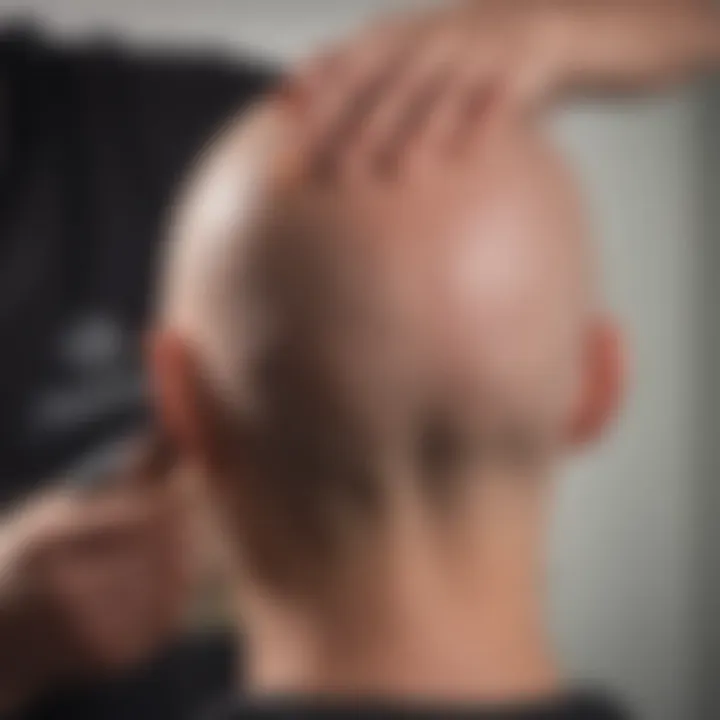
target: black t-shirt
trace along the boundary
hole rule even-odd
[[[589,693],[579,693],[536,704],[487,708],[461,706],[452,708],[440,706],[388,704],[368,704],[363,702],[342,704],[310,704],[287,701],[259,704],[236,701],[215,708],[201,715],[201,720],[623,720],[627,717],[614,705],[602,696]]]
[[[220,631],[184,638],[153,661],[118,679],[67,688],[35,704],[11,720],[348,720],[628,720],[628,716],[602,693],[579,692],[537,704],[499,708],[437,708],[420,705],[416,707],[386,704],[350,703],[343,705],[282,699],[273,701],[253,702],[232,695],[242,674],[242,653],[237,653],[235,634]]]
[[[252,62],[166,52],[153,54],[123,51],[106,42],[71,46],[50,42],[31,30],[17,28],[0,33],[0,502],[10,500],[62,475],[78,476],[77,466],[112,457],[120,439],[144,417],[145,395],[140,358],[140,336],[152,301],[151,292],[158,244],[173,193],[190,161],[227,117],[266,89],[274,76],[273,70]]]
[[[96,679],[90,683],[68,686],[37,699],[31,705],[6,720],[199,720],[220,698],[228,696],[236,685],[242,670],[236,648],[236,638],[234,634],[217,631],[181,638],[151,661],[119,677],[108,680]]]

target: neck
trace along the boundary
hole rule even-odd
[[[472,490],[444,520],[431,519],[420,503],[405,503],[403,512],[393,513],[393,527],[379,530],[316,597],[281,600],[261,591],[242,593],[242,615],[249,634],[249,691],[261,694],[285,694],[487,702],[541,699],[558,691],[558,674],[544,624],[541,553],[544,531],[544,485],[506,479],[472,484]]]

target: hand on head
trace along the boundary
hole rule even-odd
[[[667,2],[645,3],[630,0],[620,3],[529,0],[467,0],[404,13],[376,22],[350,39],[309,60],[287,82],[287,92],[296,102],[315,105],[310,142],[321,146],[335,142],[360,122],[382,95],[393,98],[370,130],[390,140],[421,109],[425,110],[443,96],[452,113],[461,117],[492,89],[500,93],[506,103],[521,113],[535,113],[566,99],[643,93],[661,89],[716,67],[720,61],[720,14],[712,4]]]

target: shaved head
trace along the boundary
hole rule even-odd
[[[555,459],[570,443],[575,427],[598,424],[597,385],[607,384],[606,362],[598,360],[598,327],[586,222],[576,183],[564,162],[539,131],[510,116],[493,116],[461,147],[449,148],[423,143],[389,169],[366,152],[347,156],[330,177],[309,174],[287,109],[266,104],[224,134],[205,157],[179,205],[169,249],[160,316],[160,330],[182,344],[192,364],[196,387],[190,394],[164,359],[158,363],[166,416],[203,414],[167,397],[199,395],[235,449],[240,484],[251,488],[242,497],[246,527],[261,517],[265,528],[274,524],[260,508],[263,496],[287,534],[315,538],[317,547],[331,546],[330,535],[356,518],[381,511],[384,498],[403,482],[447,494],[457,479],[466,479],[488,465],[531,466]],[[171,418],[169,424],[196,425]]]

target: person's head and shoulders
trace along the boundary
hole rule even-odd
[[[369,138],[337,151],[322,172],[306,160],[297,109],[267,105],[228,131],[207,156],[179,207],[170,248],[151,356],[160,416],[198,482],[225,540],[235,583],[235,610],[247,644],[244,685],[249,700],[239,701],[234,712],[242,715],[387,712],[500,717],[615,717],[602,701],[569,689],[545,625],[543,601],[544,541],[556,470],[575,448],[601,434],[618,406],[622,378],[621,345],[615,327],[601,313],[581,202],[572,175],[541,133],[496,107],[472,127],[459,127],[452,151],[431,122],[390,152],[379,152]]]

